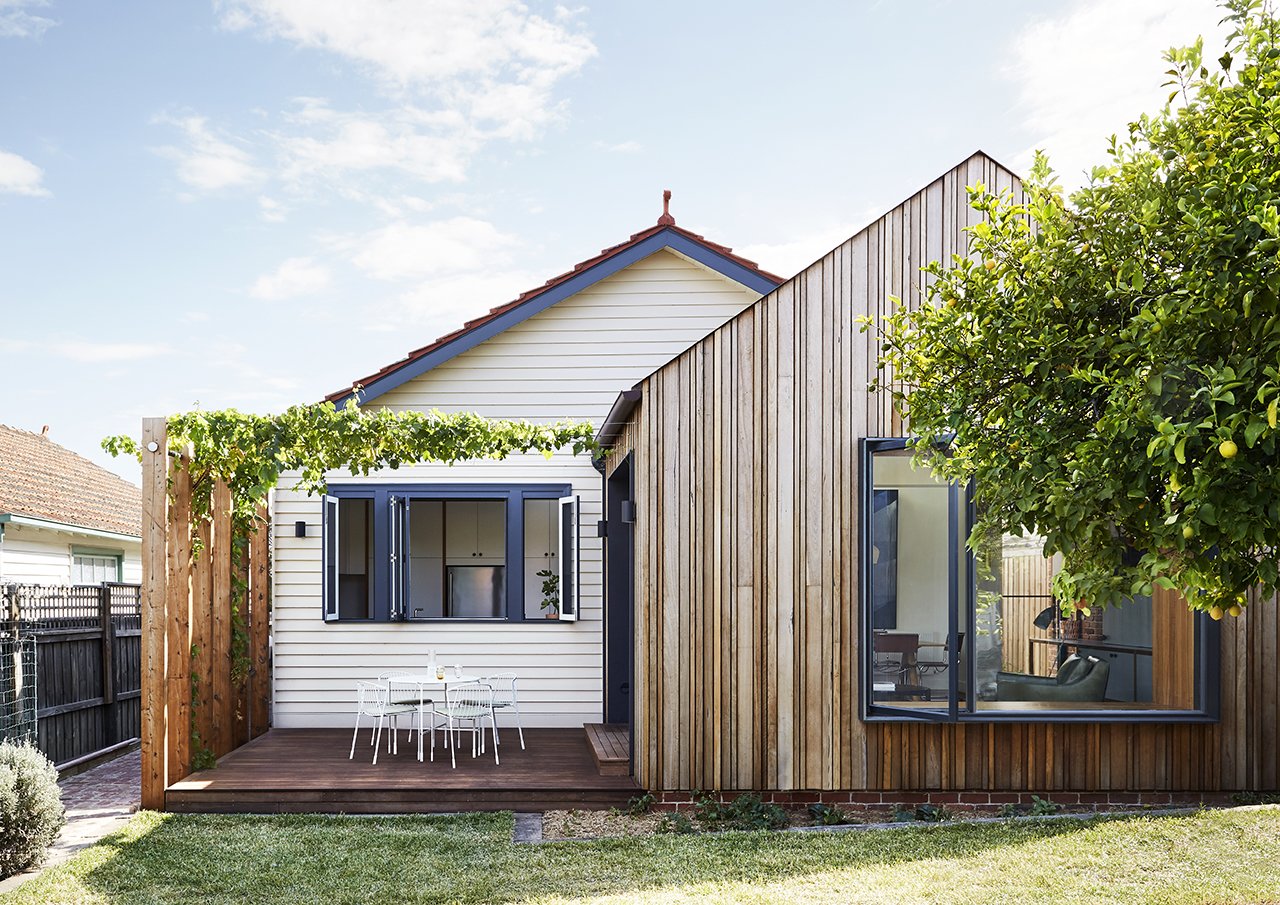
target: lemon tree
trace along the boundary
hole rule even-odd
[[[1094,170],[1088,185],[1064,199],[1044,156],[1038,156],[1020,196],[970,187],[970,202],[985,218],[969,231],[969,255],[927,267],[929,304],[914,312],[899,307],[883,327],[878,390],[889,391],[920,442],[917,453],[954,480],[974,480],[980,503],[979,531],[1034,530],[1065,558],[1054,589],[1063,604],[1105,605],[1150,592],[1153,584],[1180,588],[1194,608],[1238,614],[1250,588],[1276,591],[1280,527],[1280,128],[1280,26],[1268,7],[1252,0],[1228,0],[1223,11],[1234,29],[1226,55],[1203,62],[1201,42],[1166,54],[1171,95],[1164,109],[1133,121],[1126,137],[1111,139],[1108,162]]]

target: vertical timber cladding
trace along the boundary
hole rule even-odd
[[[863,436],[902,436],[903,427],[887,398],[867,394],[878,354],[872,333],[860,333],[852,319],[867,312],[881,322],[894,295],[913,307],[922,303],[923,265],[967,250],[964,228],[976,222],[964,189],[980,181],[995,190],[1019,188],[1017,177],[980,152],[948,172],[643,381],[641,399],[608,458],[608,469],[634,451],[636,588],[635,767],[638,782],[651,789],[871,790],[1201,790],[1268,789],[1280,786],[1280,672],[1274,669],[1280,632],[1276,601],[1258,601],[1241,618],[1222,625],[1221,723],[1214,725],[1106,724],[927,724],[862,722],[858,714],[858,443]],[[1189,637],[1176,600],[1161,602],[1175,615],[1157,633],[1159,643],[1185,652]]]
[[[142,805],[150,809],[163,809],[165,788],[190,774],[198,737],[201,749],[221,756],[268,728],[270,699],[269,650],[269,565],[265,506],[258,511],[264,522],[239,555],[233,548],[230,489],[218,481],[210,500],[193,500],[189,456],[175,457],[167,451],[165,418],[148,418],[143,423],[142,685],[141,698]],[[232,606],[238,606],[247,649],[234,679]],[[210,512],[208,519],[197,515],[206,507]]]

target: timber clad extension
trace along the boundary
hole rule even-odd
[[[950,723],[866,721],[859,700],[859,451],[862,438],[904,435],[888,398],[868,395],[877,354],[873,333],[860,333],[854,318],[867,313],[881,323],[892,295],[919,306],[923,265],[967,252],[964,228],[974,222],[964,187],[980,182],[993,189],[1019,189],[1016,176],[980,152],[944,175],[637,384],[642,397],[622,424],[606,426],[617,438],[605,464],[608,474],[630,457],[635,483],[635,777],[653,790],[726,789],[782,790],[1203,791],[1280,787],[1280,673],[1275,668],[1280,639],[1277,602],[1256,601],[1239,620],[1223,621],[1220,637],[1220,719],[1217,723],[1036,722]],[[1189,623],[1179,600],[1157,596],[1154,645],[1176,666],[1190,661]],[[1156,674],[1156,693],[1176,697],[1167,677]]]

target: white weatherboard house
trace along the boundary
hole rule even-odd
[[[0,424],[0,582],[54,585],[141,581],[141,540],[142,508],[140,488],[52,441],[44,432],[37,434]]]
[[[597,527],[602,515],[602,477],[588,457],[562,454],[450,465],[419,465],[359,478],[331,474],[325,499],[291,491],[287,475],[273,499],[274,727],[283,728],[346,726],[353,710],[355,681],[395,669],[424,671],[430,649],[447,665],[461,664],[470,675],[512,670],[519,676],[521,711],[527,726],[573,727],[598,721],[628,723],[632,647],[630,613],[605,613],[602,544]],[[783,282],[723,247],[678,227],[666,211],[656,225],[329,398],[340,405],[353,395],[364,408],[477,413],[486,417],[544,422],[572,419],[601,425],[620,394]],[[544,609],[541,571],[559,577],[559,610]]]

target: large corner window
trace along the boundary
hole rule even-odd
[[[863,701],[866,717],[933,720],[1025,720],[1204,721],[1215,717],[1217,692],[1211,658],[1217,626],[1175,599],[1134,598],[1117,607],[1063,616],[1050,593],[1057,560],[1045,554],[1041,538],[1006,536],[988,539],[972,551],[968,543],[976,509],[973,490],[944,482],[926,468],[914,466],[908,440],[864,440],[862,520]]]
[[[325,499],[322,533],[324,614],[326,621],[524,620],[575,619],[577,611],[577,548],[579,524],[575,498],[572,512],[565,512],[562,499],[568,488],[561,485],[422,485],[385,486],[337,485]],[[572,569],[573,581],[566,582],[565,571]]]

